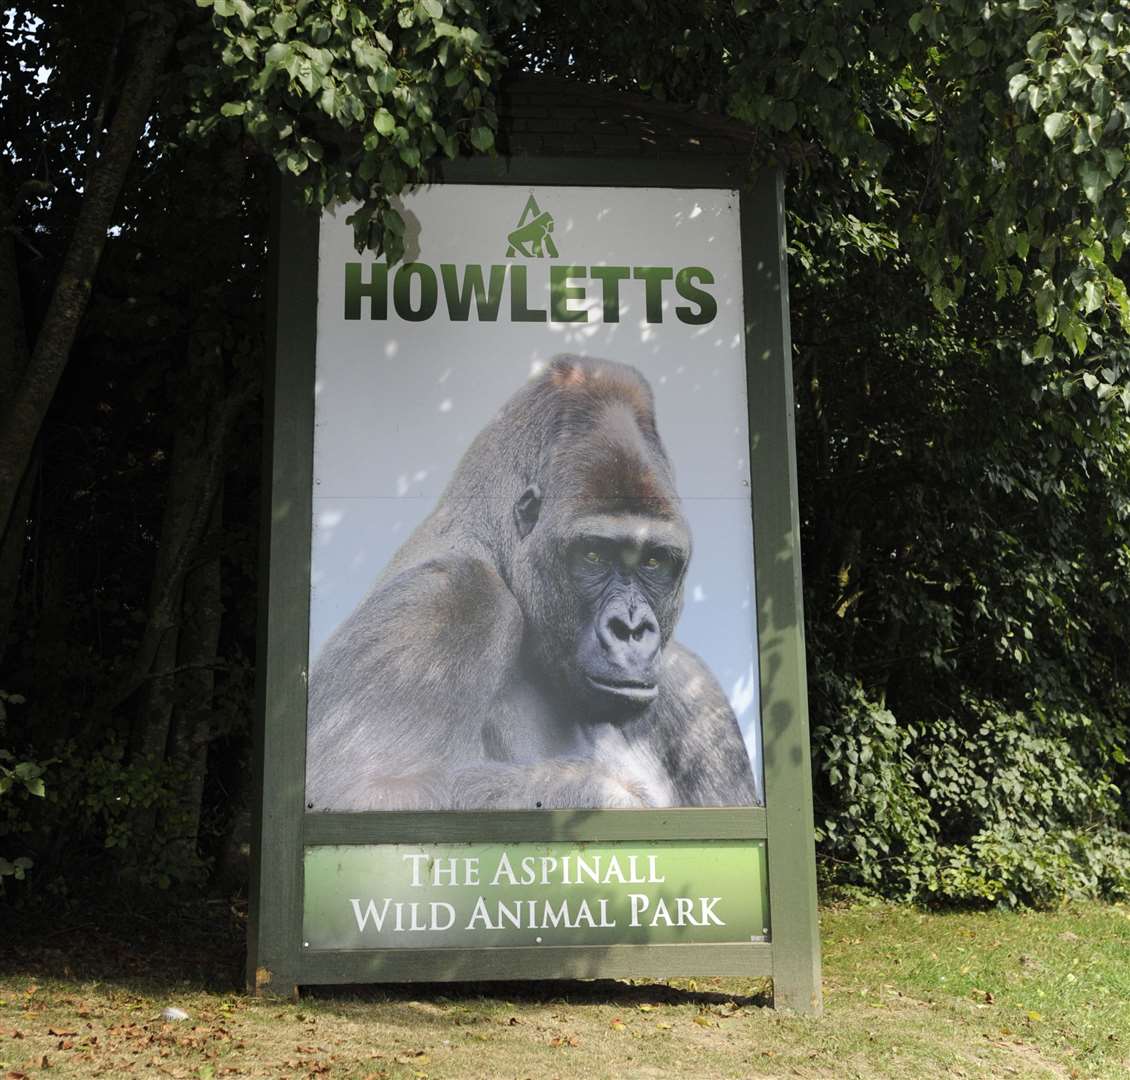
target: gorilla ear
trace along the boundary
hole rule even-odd
[[[535,484],[530,484],[523,492],[516,502],[514,508],[514,514],[516,526],[521,539],[525,539],[534,528],[539,518],[542,500],[542,493],[540,487]]]

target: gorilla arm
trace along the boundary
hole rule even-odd
[[[749,759],[738,722],[716,678],[696,654],[672,641],[665,652],[658,700],[650,712],[648,726],[640,734],[658,756],[674,785],[675,795],[672,805],[697,807],[758,805],[757,795]]]
[[[518,655],[524,628],[521,611],[503,580],[487,562],[465,555],[447,555],[411,566],[380,582],[326,645],[310,678],[307,799],[315,809],[339,811],[644,806],[644,793],[629,781],[622,782],[589,760],[554,759],[527,764],[488,758],[482,737],[488,728],[542,727],[546,719],[537,714],[536,700],[520,683]]]

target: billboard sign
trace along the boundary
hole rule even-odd
[[[395,956],[429,954],[433,973],[460,951],[619,950],[626,966],[671,945],[720,958],[727,946],[771,950],[775,935],[769,901],[773,871],[765,763],[765,576],[757,546],[756,398],[768,389],[751,380],[749,288],[749,201],[734,186],[518,183],[433,184],[403,198],[406,256],[397,264],[354,250],[348,205],[325,212],[317,226],[309,456],[302,739],[289,768],[302,793],[296,877],[301,970],[329,972],[331,957],[353,956],[376,979],[404,970]],[[548,959],[530,971],[557,972]]]

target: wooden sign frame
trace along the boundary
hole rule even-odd
[[[265,476],[268,488],[264,520],[256,731],[256,810],[248,947],[248,986],[252,992],[291,995],[302,985],[413,981],[719,975],[773,978],[774,1005],[810,1015],[822,1011],[816,894],[782,178],[769,170],[750,183],[737,163],[720,162],[541,158],[464,159],[444,166],[440,183],[737,188],[740,203],[765,802],[765,808],[550,811],[308,813],[304,802],[313,473],[314,390],[319,218],[300,209],[288,184],[277,190],[272,266],[273,365],[266,389]],[[645,841],[762,839],[766,842],[771,933],[767,941],[745,943],[307,951],[302,940],[304,851],[318,845],[462,842]]]

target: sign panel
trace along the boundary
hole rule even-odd
[[[328,846],[308,849],[305,861],[304,948],[358,950],[378,948],[411,948],[562,945],[653,944],[766,941],[768,937],[764,844],[728,841],[663,841],[648,843],[563,844],[553,843]]]
[[[311,811],[545,809],[751,806],[761,804],[759,699],[739,202],[734,190],[438,185],[405,199],[408,254],[396,267],[355,253],[347,209],[325,215],[320,229],[306,798]]]

